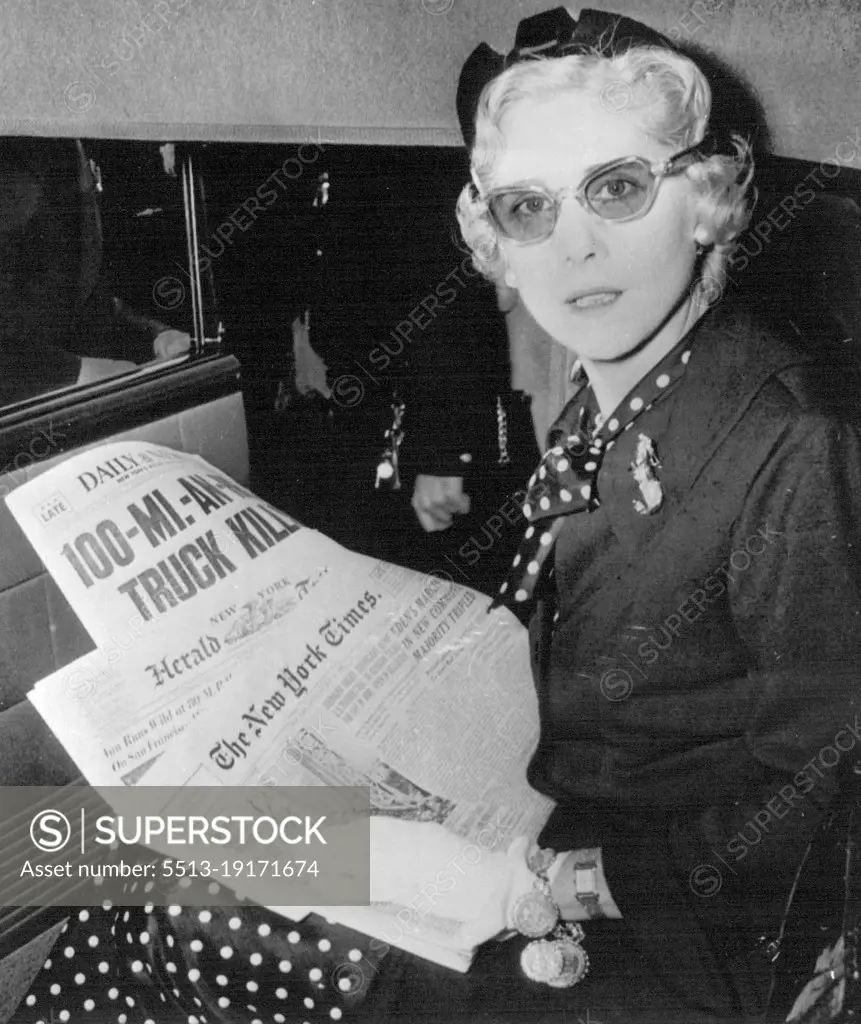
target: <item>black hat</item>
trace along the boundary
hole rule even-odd
[[[502,55],[485,43],[481,43],[468,58],[464,65],[459,79],[456,104],[462,134],[467,148],[471,148],[474,138],[474,120],[480,94],[485,85],[511,65],[535,57],[558,57],[597,51],[608,56],[615,55],[633,46],[655,46],[674,50],[678,49],[666,37],[644,25],[627,17],[589,9],[581,11],[579,20],[575,20],[564,7],[559,7],[523,20],[519,23],[514,48],[506,55]]]

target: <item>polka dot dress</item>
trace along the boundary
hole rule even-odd
[[[367,937],[313,915],[298,924],[250,904],[227,908],[185,907],[181,905],[116,908],[107,905],[74,910],[53,950],[10,1024],[55,1024],[59,1022],[106,1024],[252,1024],[349,1020],[367,994],[380,960]]]
[[[598,474],[605,456],[614,446],[619,435],[631,429],[639,416],[649,410],[681,380],[690,358],[689,340],[686,336],[634,389],[607,420],[599,412],[584,372],[578,361],[572,369],[572,380],[580,385],[548,432],[549,447],[530,482],[522,512],[529,524],[506,579],[502,583],[491,606],[521,606],[533,598],[545,570],[549,576],[550,555],[567,516],[573,513],[596,510],[599,506]]]

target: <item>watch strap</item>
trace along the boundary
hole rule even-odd
[[[597,858],[591,857],[577,860],[573,866],[575,897],[578,903],[583,907],[590,918],[603,916],[600,905],[600,893],[598,887],[598,877],[599,867]]]

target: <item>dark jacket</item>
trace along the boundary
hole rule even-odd
[[[546,603],[532,622],[533,655],[542,719],[541,741],[528,772],[531,784],[560,803],[541,840],[559,850],[600,844],[611,893],[656,971],[690,1003],[722,1013],[756,1012],[767,994],[770,960],[762,952],[779,933],[783,909],[809,839],[861,744],[861,573],[858,520],[861,509],[861,446],[847,376],[816,362],[813,347],[760,325],[744,302],[727,296],[694,329],[691,361],[678,391],[641,416],[605,459],[598,481],[600,509],[568,517],[555,549],[559,619],[553,626]],[[635,511],[636,485],[629,470],[640,433],[656,443],[664,504],[649,517]]]
[[[438,293],[448,301],[412,352],[412,377],[406,392],[409,433],[404,457],[415,464],[417,472],[443,476],[460,476],[480,482],[501,457],[499,422],[500,404],[506,418],[512,416],[512,397],[505,318],[497,307],[495,289],[472,268],[471,259],[452,246],[448,279],[439,272]],[[503,447],[518,451],[525,443],[529,444],[529,473],[537,459],[528,412],[522,418],[527,424],[526,438],[506,424]]]

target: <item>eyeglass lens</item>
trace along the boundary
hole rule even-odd
[[[641,212],[650,200],[656,181],[646,163],[631,161],[598,173],[585,184],[583,193],[590,208],[599,216],[609,221],[630,218]],[[498,193],[490,199],[491,212],[504,234],[517,241],[531,241],[546,237],[553,231],[560,200],[541,190],[520,189]]]

